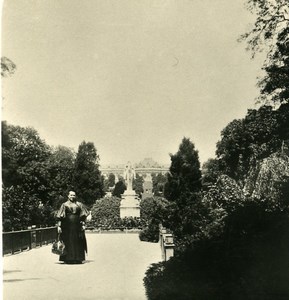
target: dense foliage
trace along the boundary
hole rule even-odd
[[[121,198],[114,196],[110,197],[105,197],[100,199],[96,201],[91,210],[92,219],[88,226],[98,229],[109,230],[118,229],[123,230],[127,228],[130,229],[134,228],[134,229],[142,227],[144,223],[140,218],[128,217],[121,219],[120,216],[120,204]]]
[[[52,153],[48,159],[48,169],[50,177],[49,179],[50,191],[49,195],[54,209],[60,208],[61,203],[65,201],[69,191],[74,189],[73,184],[73,179],[74,165],[76,154],[72,149],[63,146],[59,146],[52,149]]]
[[[269,102],[276,104],[284,103],[288,103],[289,97],[289,71],[288,66],[289,48],[289,4],[287,0],[280,0],[276,1],[266,0],[248,0],[248,9],[257,15],[256,21],[251,30],[241,37],[248,42],[248,50],[252,51],[253,57],[257,52],[262,51],[267,53],[263,68],[265,71],[265,76],[259,80],[260,92],[260,100],[266,103]]]
[[[269,97],[274,103],[280,103],[288,102],[289,98],[289,45],[288,41],[289,37],[289,26],[278,35],[277,47],[271,58],[270,63],[264,67],[266,74],[259,82],[259,86],[261,91],[261,99],[266,101]],[[288,19],[289,22],[289,16]]]
[[[264,158],[277,151],[280,151],[284,145],[289,145],[289,103],[283,104],[275,110],[270,106],[263,106],[258,109],[249,110],[245,118],[238,120],[234,120],[226,126],[221,133],[222,139],[217,144],[217,152],[218,164],[221,171],[244,184],[244,180],[250,168],[256,165],[257,161]]]
[[[210,187],[210,185],[215,183],[220,175],[222,174],[221,171],[220,160],[215,158],[216,159],[210,158],[202,165],[202,185],[205,189],[209,187]]]
[[[208,299],[230,299],[234,300],[253,299],[260,300],[287,299],[289,295],[287,283],[289,279],[288,266],[285,262],[289,259],[288,249],[289,245],[288,239],[289,227],[288,215],[279,211],[268,213],[265,205],[254,202],[249,202],[238,208],[226,219],[224,229],[218,237],[200,240],[194,244],[194,248],[188,248],[182,253],[166,262],[162,262],[154,265],[148,269],[144,280],[149,300],[179,299],[183,300]]]
[[[146,198],[141,201],[140,206],[141,219],[144,225],[144,227],[140,235],[140,240],[145,241],[154,242],[158,242],[159,238],[159,229],[160,225],[166,217],[167,207],[169,203],[166,199],[159,197],[154,197],[150,198]]]
[[[3,195],[2,200],[3,226],[4,230],[19,229],[30,224],[39,224],[40,208],[44,213],[43,217],[47,215],[51,210],[49,199],[50,186],[47,160],[51,154],[51,150],[48,145],[44,142],[33,128],[24,128],[17,126],[7,125],[6,122],[2,122],[2,189]],[[51,222],[50,217],[42,219],[44,225]]]
[[[107,197],[97,200],[95,203],[92,207],[91,211],[92,219],[92,225],[97,228],[98,227],[103,227],[101,226],[108,228],[116,227],[120,226],[120,215],[119,211],[120,203],[121,199],[117,197]]]
[[[196,230],[190,228],[184,236],[184,222],[184,218],[179,218],[178,225],[183,235],[183,243],[178,243],[175,256],[168,261],[152,265],[148,270],[144,279],[148,299],[193,299],[271,299],[287,299],[289,295],[287,284],[289,277],[288,265],[283,263],[289,259],[288,253],[289,241],[287,237],[289,221],[289,156],[285,153],[275,153],[259,161],[254,176],[251,172],[247,180],[252,180],[249,191],[242,189],[238,182],[226,175],[221,175],[203,192],[201,204],[202,209],[196,210],[195,206],[188,210],[188,218],[192,226],[196,225]],[[197,211],[204,219],[197,224]]]
[[[15,185],[17,186],[3,187],[2,192],[2,222],[4,231],[20,230],[28,226],[35,225],[54,225],[54,218],[52,214],[52,207],[46,203],[44,205],[40,198],[30,192],[26,191],[19,185]]]
[[[3,227],[4,231],[22,229],[32,225],[44,226],[54,224],[53,211],[58,208],[63,201],[66,201],[68,191],[80,187],[77,184],[81,183],[84,190],[89,191],[90,195],[92,190],[95,192],[86,204],[90,204],[103,194],[102,185],[98,182],[91,184],[91,181],[87,181],[83,180],[83,173],[88,177],[95,178],[101,178],[97,164],[92,165],[94,161],[90,152],[84,153],[83,152],[75,154],[71,149],[61,146],[55,148],[51,147],[41,138],[36,130],[30,127],[25,127],[10,125],[2,121],[2,211]],[[93,153],[97,156],[93,149],[94,146],[88,143],[91,147]],[[88,162],[90,159],[90,163],[80,163],[82,162]],[[96,186],[96,192],[92,188]],[[86,196],[85,193],[78,196]],[[76,185],[73,183],[78,180]]]

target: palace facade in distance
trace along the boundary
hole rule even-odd
[[[145,159],[138,163],[131,165],[134,169],[135,173],[141,176],[145,176],[146,174],[150,174],[154,173],[157,174],[161,173],[162,174],[166,174],[169,170],[169,165],[161,164],[160,164],[156,162],[151,158],[145,158]],[[110,173],[111,174],[114,174],[117,179],[119,176],[123,176],[125,168],[129,162],[127,164],[123,164],[113,165],[115,164],[107,165],[101,165],[99,169],[104,177],[108,177]]]

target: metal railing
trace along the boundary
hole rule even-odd
[[[17,231],[7,232],[2,232],[3,248],[3,255],[19,253],[25,250],[30,250],[33,248],[40,247],[47,244],[51,243],[56,240],[57,236],[57,231],[55,226],[53,227],[41,228]]]
[[[2,232],[3,246],[3,255],[19,253],[20,252],[42,246],[51,243],[57,239],[57,230],[55,226],[53,227],[41,228],[17,231],[7,232]],[[162,255],[162,259],[166,261],[171,257],[174,256],[174,246],[173,235],[167,232],[166,228],[160,228],[160,243]],[[129,231],[127,227],[126,229],[118,232],[129,233],[138,233],[141,229]],[[110,233],[110,231],[103,230],[99,230],[98,233]]]

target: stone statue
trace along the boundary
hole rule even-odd
[[[128,162],[125,168],[124,174],[124,178],[126,182],[127,186],[127,190],[130,191],[132,190],[132,183],[134,178],[135,180],[135,171],[130,162]]]

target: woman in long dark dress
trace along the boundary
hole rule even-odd
[[[85,220],[89,213],[85,207],[81,202],[76,201],[76,196],[74,191],[70,191],[68,195],[68,201],[62,204],[57,214],[57,219],[58,233],[60,233],[60,237],[63,241],[65,246],[64,254],[59,257],[59,260],[64,262],[73,264],[76,263],[82,263],[85,259],[85,252],[87,252],[87,245],[85,235]]]

